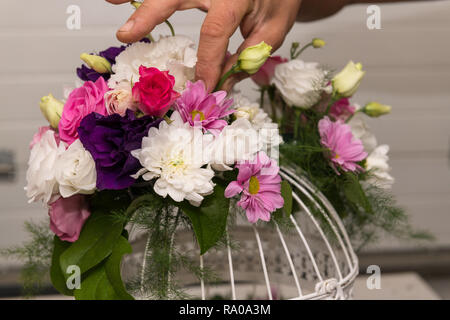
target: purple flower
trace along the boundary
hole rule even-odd
[[[130,176],[136,173],[141,167],[138,159],[131,155],[131,151],[141,148],[142,138],[147,135],[150,128],[158,126],[161,120],[153,121],[153,117],[147,116],[136,118],[132,110],[128,110],[125,116],[121,116],[116,114],[106,116],[96,113],[92,113],[83,118],[78,129],[79,137],[84,146],[91,154],[96,164],[97,176],[97,187],[99,190],[110,189],[117,190],[126,188],[132,185],[136,180]]]
[[[84,65],[77,69],[77,74],[80,79],[84,81],[91,81],[95,82],[99,77],[103,77],[106,81],[110,78],[110,74],[108,73],[101,74],[90,68]],[[121,46],[119,47],[111,47],[103,51],[99,52],[98,55],[108,60],[111,64],[111,65],[115,64],[115,59],[120,53],[126,49],[126,46]]]
[[[90,68],[85,65],[80,66],[82,67],[77,68],[77,74],[80,79],[84,81],[90,81],[95,82],[99,77],[103,77],[107,81],[110,77],[110,73],[101,74]],[[129,45],[126,46],[112,47],[98,53],[98,55],[108,60],[112,66],[115,64],[116,57],[126,49]],[[144,38],[139,41],[148,43],[151,41],[147,38]]]
[[[103,75],[90,68],[83,64],[81,67],[77,68],[77,74],[80,79],[84,81],[89,81],[96,82],[102,75],[105,80],[109,80],[110,74],[103,74]]]

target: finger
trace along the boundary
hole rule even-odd
[[[201,29],[199,46],[197,55],[198,59],[196,67],[196,78],[204,81],[208,89],[212,90],[217,83],[222,71],[222,62],[225,57],[229,39],[238,27],[241,21],[248,11],[249,7],[249,1],[235,0],[219,1],[212,1],[210,10],[209,10]]]
[[[251,46],[259,44],[263,41],[272,46],[272,53],[281,46],[283,42],[285,37],[285,33],[280,28],[280,26],[276,26],[272,23],[264,26],[250,34],[246,40],[242,43],[238,49],[236,54],[232,55],[225,63],[222,71],[222,75],[232,68],[232,66],[236,63],[241,52],[245,49]],[[240,72],[229,77],[220,90],[230,91],[234,85],[250,76],[244,72]]]
[[[116,35],[119,40],[126,43],[129,43],[137,41],[149,34],[156,26],[164,22],[168,18],[177,10],[179,0],[165,0],[161,1],[157,0],[145,0],[141,5],[131,16],[128,20],[118,31]],[[123,0],[108,0],[111,1],[115,1],[112,3],[118,3]]]

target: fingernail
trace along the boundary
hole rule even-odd
[[[132,27],[133,29],[134,24],[134,20],[130,20],[126,22],[119,30],[119,32],[127,32],[131,31]]]

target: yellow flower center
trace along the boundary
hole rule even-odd
[[[260,186],[259,181],[256,176],[252,176],[250,179],[249,184],[249,193],[253,195],[258,193],[260,188]]]
[[[170,165],[174,166],[172,167],[176,167],[183,166],[184,165],[184,161],[181,159],[175,159],[177,160],[172,160],[170,163]]]
[[[195,110],[191,112],[192,117],[192,121],[195,121],[196,116],[199,115],[200,115],[200,121],[201,121],[205,120],[205,116],[203,112],[196,110]]]
[[[334,158],[337,159],[339,159],[341,157],[337,154],[335,154]]]

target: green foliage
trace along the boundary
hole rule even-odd
[[[126,292],[120,276],[120,264],[123,255],[131,252],[131,247],[126,239],[121,235],[128,235],[124,230],[124,213],[130,202],[130,198],[127,193],[114,191],[96,193],[91,199],[90,207],[91,215],[83,227],[78,240],[73,243],[64,242],[55,236],[54,241],[54,247],[50,274],[52,282],[57,290],[66,295],[74,295],[78,299],[131,299],[132,297]],[[67,289],[66,280],[71,275],[66,272],[70,265],[79,266],[81,274],[81,288],[74,291]]]
[[[432,238],[425,232],[420,232],[413,230],[403,209],[398,207],[393,196],[388,192],[375,187],[366,187],[366,180],[370,177],[370,173],[363,173],[357,174],[349,172],[345,172],[331,166],[327,156],[328,151],[320,145],[320,135],[317,125],[323,114],[312,109],[302,111],[301,116],[308,120],[300,123],[297,128],[297,138],[292,135],[293,126],[292,120],[296,116],[288,117],[285,121],[283,138],[286,142],[280,146],[281,165],[295,168],[298,174],[306,176],[325,196],[331,203],[343,220],[347,230],[355,246],[361,248],[367,244],[376,241],[383,234],[389,234],[402,239],[428,239]],[[320,218],[322,213],[313,211],[316,216]],[[308,205],[308,199],[301,199]],[[325,222],[321,226],[328,226]]]
[[[70,247],[70,243],[65,241],[60,240],[55,234],[53,242],[54,246],[52,255],[50,271],[50,275],[51,281],[54,287],[61,293],[68,296],[73,296],[73,291],[67,288],[65,275],[62,270],[60,264],[60,255]]]
[[[121,234],[123,228],[122,224],[113,221],[110,216],[95,212],[92,212],[90,217],[84,226],[78,240],[68,247],[60,256],[60,266],[64,274],[68,277],[67,273],[64,271],[71,265],[77,265],[80,269],[82,274],[86,272],[93,267],[97,265],[111,254],[112,250]]]
[[[125,289],[120,274],[120,265],[123,255],[132,251],[131,246],[124,237],[120,237],[116,242],[111,255],[85,275],[81,283],[80,289],[76,289],[74,293],[76,300],[133,300],[133,298]]]
[[[222,181],[218,180],[214,189],[214,193],[206,197],[203,201],[201,207],[195,207],[186,202],[178,203],[175,204],[189,217],[192,223],[200,249],[202,255],[208,251],[212,247],[223,237],[226,227],[230,204],[230,200],[226,198],[224,194],[225,190],[225,185]]]
[[[190,220],[172,201],[156,196],[154,200],[138,208],[129,220],[131,225],[135,228],[143,230],[148,237],[146,243],[143,262],[141,271],[135,278],[130,280],[127,284],[129,291],[140,295],[145,298],[156,299],[184,299],[189,297],[180,287],[175,276],[178,271],[183,270],[187,270],[199,279],[207,281],[211,281],[215,278],[211,270],[207,268],[203,270],[199,268],[197,260],[192,261],[191,256],[197,256],[197,251],[193,254],[190,252],[179,252],[173,244],[176,229],[179,227],[188,230],[192,228]]]
[[[292,212],[293,204],[292,193],[292,189],[289,183],[288,182],[283,180],[281,184],[281,194],[284,200],[284,204],[283,208],[276,210],[273,214],[273,218],[280,224],[284,224],[284,220],[290,217],[290,216]]]
[[[23,284],[23,292],[26,297],[32,296],[40,292],[44,287],[47,281],[51,261],[53,246],[53,235],[49,229],[48,220],[39,223],[29,222],[25,222],[25,229],[32,238],[21,246],[1,250],[0,253],[2,255],[20,260],[24,262],[21,274],[21,280]]]

